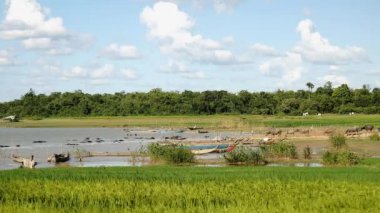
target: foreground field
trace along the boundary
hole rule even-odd
[[[300,116],[270,116],[248,115],[212,115],[210,116],[139,116],[117,117],[74,118],[51,118],[39,120],[31,120],[25,119],[20,122],[14,123],[4,122],[0,122],[0,127],[126,127],[175,128],[184,128],[195,125],[209,129],[230,130],[251,130],[252,128],[263,127],[320,127],[337,126],[342,127],[359,126],[367,124],[371,124],[376,126],[380,126],[380,115],[356,115],[352,116],[344,115],[323,115],[320,117],[313,115],[304,117]]]
[[[168,166],[164,167],[120,168],[64,168],[33,170],[0,171],[0,212],[65,212],[69,211],[84,212],[231,212],[354,212],[380,212],[380,177],[380,170],[377,159],[367,162],[367,166],[347,168],[312,168],[278,167],[274,168],[262,167],[231,167],[217,168],[177,167]]]

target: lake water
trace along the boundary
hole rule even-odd
[[[13,154],[25,157],[33,155],[38,163],[37,168],[57,166],[54,164],[47,163],[48,156],[56,153],[69,152],[73,155],[77,150],[93,152],[127,152],[136,151],[147,146],[149,143],[163,141],[168,137],[179,136],[187,139],[183,141],[197,141],[201,140],[206,142],[227,137],[244,137],[252,134],[248,133],[234,132],[212,132],[205,134],[200,134],[195,131],[169,130],[162,129],[124,128],[0,128],[0,145],[3,146],[0,150],[0,169],[13,169],[19,167],[19,164],[12,161],[9,157]],[[59,166],[142,166],[150,163],[147,159],[136,159],[132,157],[98,157],[84,158],[82,162],[74,157],[67,163]],[[221,155],[215,154],[213,155],[203,156],[200,158],[217,158]]]

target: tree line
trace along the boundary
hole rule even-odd
[[[274,92],[251,92],[244,90],[237,93],[233,93],[222,90],[197,92],[186,90],[182,92],[174,91],[163,91],[159,89],[153,89],[148,92],[117,92],[113,94],[87,94],[79,90],[72,92],[54,92],[48,95],[44,94],[37,94],[31,89],[19,99],[13,101],[0,103],[0,116],[15,115],[23,117],[55,117],[86,116],[117,116],[140,115],[177,115],[181,114],[194,115],[229,114],[250,114],[271,115],[275,114],[300,115],[304,112],[311,114],[324,113],[337,113],[344,114],[352,112],[370,114],[380,114],[380,88],[371,89],[366,85],[359,89],[352,89],[345,83],[333,89],[331,81],[315,89],[312,83],[308,82],[304,90],[290,91],[278,90]]]

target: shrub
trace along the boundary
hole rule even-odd
[[[186,163],[190,163],[194,162],[194,155],[191,151],[190,149],[186,149],[186,147],[177,145],[160,145],[156,143],[153,143],[148,146],[148,152],[151,157],[156,159],[163,160],[168,162],[177,164]]]
[[[303,149],[304,159],[311,159],[311,148],[308,146]]]
[[[345,146],[346,146],[346,139],[344,135],[340,134],[335,134],[330,136],[329,140],[334,148],[339,149]]]
[[[360,158],[355,153],[347,151],[341,152],[334,152],[328,151],[324,153],[322,157],[323,163],[327,165],[340,165],[344,166],[355,165],[359,163],[360,162]]]
[[[266,156],[271,157],[286,157],[290,158],[295,159],[297,158],[297,154],[296,147],[294,144],[286,143],[276,143],[266,146],[261,146],[261,150],[265,153]]]
[[[228,163],[244,163],[256,165],[262,165],[267,163],[262,152],[259,150],[255,150],[244,147],[239,147],[237,148],[231,152],[227,153],[223,156]]]
[[[373,133],[369,136],[370,140],[375,141],[380,141],[380,137],[378,133],[376,132]]]

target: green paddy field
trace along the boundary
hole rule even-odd
[[[0,171],[0,212],[152,212],[380,212],[380,160],[371,160],[359,166],[346,168],[337,167],[317,168],[275,167],[260,167],[240,166],[213,168],[186,166],[117,167],[85,168],[59,168],[49,169]]]

